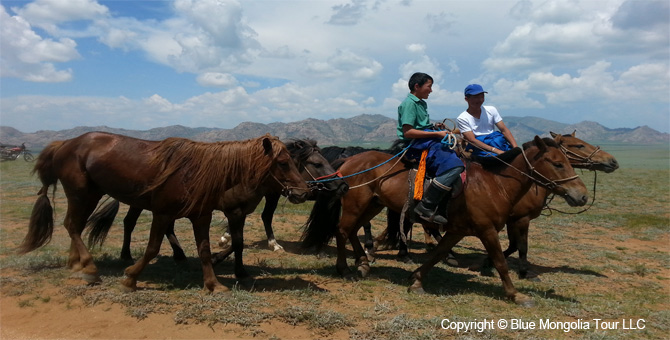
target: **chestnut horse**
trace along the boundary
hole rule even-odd
[[[242,231],[246,215],[253,211],[266,191],[281,191],[294,203],[304,202],[310,189],[301,177],[284,144],[270,135],[244,141],[209,143],[196,142],[181,138],[169,138],[163,141],[150,141],[102,132],[91,132],[69,140],[50,143],[40,154],[34,169],[43,184],[30,219],[28,233],[18,249],[22,254],[47,244],[53,232],[53,215],[47,189],[60,181],[68,201],[64,224],[72,241],[68,265],[77,276],[91,283],[100,281],[97,269],[81,237],[87,219],[94,210],[102,196],[106,194],[126,204],[154,212],[148,244],[144,256],[133,265],[125,269],[125,277],[121,282],[124,289],[135,290],[138,276],[151,259],[158,254],[165,230],[176,218],[186,217],[191,221],[203,272],[204,288],[210,291],[229,290],[217,280],[212,267],[209,232],[213,209],[221,210],[228,218],[233,236],[233,246],[235,253],[235,274],[239,280],[249,277],[242,261]]]
[[[514,302],[524,305],[532,304],[532,300],[514,289],[497,234],[503,227],[512,208],[534,183],[549,187],[551,191],[562,197],[572,206],[586,205],[588,192],[584,184],[575,173],[567,158],[553,139],[536,137],[533,142],[524,143],[524,150],[516,148],[490,160],[499,164],[501,159],[509,159],[509,166],[504,164],[485,168],[479,163],[470,163],[467,168],[468,178],[463,194],[451,199],[448,208],[448,224],[444,226],[446,233],[432,252],[432,258],[412,274],[411,291],[422,292],[422,281],[429,269],[446,256],[454,245],[465,236],[477,236],[492,258],[501,278],[506,296]],[[351,278],[353,274],[347,265],[345,248],[347,239],[351,242],[355,255],[356,263],[362,276],[366,277],[370,269],[368,260],[357,237],[357,230],[379,213],[384,207],[400,213],[408,197],[408,169],[399,162],[387,162],[392,156],[378,152],[367,152],[345,159],[339,170],[350,185],[350,191],[339,200],[328,202],[317,200],[302,238],[309,242],[328,242],[334,234],[338,252],[336,268],[340,275]],[[358,175],[346,178],[353,173]]]
[[[550,194],[548,188],[535,184],[514,206],[506,223],[509,242],[508,248],[502,253],[507,257],[519,250],[519,275],[522,279],[527,277],[529,265],[527,260],[528,242],[528,233],[530,221],[540,216],[545,205],[545,201]],[[576,137],[575,133],[560,135],[550,132],[562,151],[566,154],[573,168],[577,168],[608,173],[615,171],[619,166],[617,161],[611,154]],[[400,231],[399,224],[399,214],[388,214],[388,228],[375,240],[379,243],[399,243],[399,257],[406,255],[407,246],[398,236]],[[488,257],[482,267],[482,274],[487,275],[492,275],[492,264]],[[406,218],[405,225],[405,233],[411,227],[412,223]]]
[[[314,189],[321,193],[331,195],[335,198],[339,198],[349,189],[345,181],[334,178],[337,174],[328,161],[321,153],[321,149],[317,145],[316,141],[305,139],[288,140],[285,144],[303,179],[312,184]],[[86,225],[90,228],[89,239],[89,246],[103,243],[117,213],[119,208],[118,200],[112,200],[89,217]],[[269,248],[275,251],[282,251],[283,247],[275,240],[272,224],[273,217],[280,198],[280,192],[268,191],[265,194],[265,204],[261,216],[265,229]],[[132,233],[143,209],[131,206],[123,220],[124,230],[123,244],[120,256],[123,260],[132,261],[130,246]],[[173,250],[173,258],[177,261],[185,260],[186,256],[174,232],[174,222],[168,228],[165,235]],[[222,246],[227,245],[230,240],[230,235],[227,231],[225,236],[228,242],[220,242]],[[322,181],[318,180],[332,178],[334,180]]]

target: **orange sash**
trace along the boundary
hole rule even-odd
[[[426,158],[428,153],[428,149],[422,151],[421,157],[417,172],[414,181],[414,194],[413,198],[416,200],[421,200],[423,196],[423,187],[424,189],[423,183],[425,178],[426,164]]]

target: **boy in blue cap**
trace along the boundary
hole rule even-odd
[[[428,150],[426,158],[426,173],[434,177],[424,194],[420,203],[416,205],[414,212],[424,220],[440,224],[446,224],[448,219],[436,213],[440,201],[448,199],[453,185],[456,180],[460,180],[460,174],[464,169],[463,163],[453,150],[443,145],[441,141],[446,135],[448,131],[436,129],[430,121],[425,100],[432,91],[433,79],[426,73],[414,73],[408,83],[410,93],[398,108],[398,117],[397,134],[399,138],[406,140],[410,139],[414,141],[405,156],[411,159],[419,159],[424,150]]]
[[[478,84],[470,84],[464,89],[465,100],[468,104],[468,109],[460,114],[457,119],[460,131],[463,136],[469,143],[475,147],[470,146],[470,149],[474,149],[473,155],[483,156],[485,157],[498,155],[518,146],[511,132],[504,124],[500,115],[495,107],[491,106],[483,106],[486,91]],[[496,126],[499,131],[495,131]]]

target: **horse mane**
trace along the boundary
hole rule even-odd
[[[317,145],[317,141],[310,139],[292,139],[285,144],[294,161],[301,164],[305,162],[308,157],[315,152],[320,152],[321,150]]]
[[[210,143],[198,142],[182,138],[175,137],[166,139],[153,148],[153,156],[149,163],[160,168],[159,173],[143,194],[158,188],[167,182],[175,173],[180,172],[186,176],[183,180],[187,194],[184,198],[184,208],[180,213],[189,214],[198,204],[203,205],[214,196],[220,196],[227,190],[238,185],[254,189],[260,184],[267,174],[274,160],[285,147],[278,139],[268,134],[262,137],[241,141],[231,141]],[[267,156],[261,140],[265,138],[269,138],[272,144],[272,157]]]
[[[545,137],[541,139],[543,140],[543,142],[548,146],[554,147],[558,148],[559,146],[553,138]],[[534,140],[533,140],[526,142],[522,145],[524,150],[525,150],[528,148],[536,145]]]

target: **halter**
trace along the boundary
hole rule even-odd
[[[274,174],[270,172],[271,177],[282,187],[281,194],[281,195],[285,197],[289,197],[290,194],[292,189],[298,189],[298,187],[293,187],[286,185],[283,184]]]
[[[318,177],[316,177],[310,172],[306,166],[303,166],[303,169],[308,173],[312,180],[307,182],[311,190],[330,190],[325,187],[325,183],[327,179],[334,180],[341,179],[343,178],[339,170],[334,173]]]
[[[571,162],[571,164],[580,165],[586,166],[590,171],[595,163],[592,159],[592,157],[602,150],[598,145],[592,153],[585,157],[574,152],[568,149],[561,144],[559,146],[561,150],[568,158]],[[574,163],[571,161],[575,161]]]
[[[525,161],[530,170],[531,174],[530,176],[522,172],[521,173],[525,175],[531,179],[537,184],[546,188],[553,192],[556,188],[560,188],[563,193],[562,196],[567,192],[559,183],[567,182],[578,178],[580,176],[576,174],[576,175],[561,179],[553,180],[549,179],[536,170],[530,163],[524,151],[522,153]],[[534,177],[532,176],[533,174],[537,175],[547,182],[542,182]],[[511,164],[510,167],[515,168],[511,166]]]

